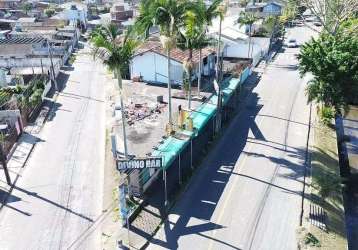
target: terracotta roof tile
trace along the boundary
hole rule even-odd
[[[138,48],[134,56],[145,53],[149,51],[151,51],[161,55],[166,56],[166,52],[162,47],[160,42],[158,41],[148,40]],[[182,50],[178,48],[173,48],[171,51],[171,58],[176,61],[183,63],[185,59],[189,56],[189,51],[187,50]],[[215,51],[214,49],[210,47],[205,47],[207,48],[202,49],[202,58],[206,57],[210,54],[214,53]],[[199,62],[199,50],[193,50],[193,61],[195,64]]]

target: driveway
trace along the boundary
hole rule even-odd
[[[0,214],[0,235],[1,249],[17,250],[42,249],[99,249],[100,245],[100,235],[93,234],[82,242],[80,237],[102,212],[102,191],[105,136],[105,108],[104,101],[105,97],[103,85],[105,80],[105,71],[101,64],[93,61],[86,47],[78,52],[74,68],[64,72],[63,79],[65,83],[64,89],[59,95],[48,121],[38,136],[40,140],[31,155],[8,201],[9,206],[5,206]]]
[[[193,178],[191,183],[170,214],[168,219],[150,242],[148,249],[255,249],[279,249],[286,250],[297,249],[296,229],[299,225],[301,210],[301,196],[303,189],[303,179],[309,115],[309,109],[305,95],[306,80],[299,78],[296,55],[299,48],[286,48],[265,69],[259,82],[247,99],[241,111],[226,129],[222,137]],[[307,27],[288,29],[288,37],[294,37],[301,43],[308,40],[312,33]]]

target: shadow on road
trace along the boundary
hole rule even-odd
[[[243,178],[262,183],[267,184],[267,189],[265,193],[269,192],[271,187],[280,189],[284,192],[302,195],[302,192],[291,190],[274,184],[274,176],[270,182],[253,177],[233,172],[234,167],[240,156],[244,153],[252,157],[264,157],[275,163],[275,169],[282,167],[292,170],[287,176],[280,175],[280,177],[291,178],[301,182],[304,173],[302,165],[291,161],[290,158],[298,159],[298,162],[304,162],[305,153],[304,149],[292,147],[283,143],[268,141],[258,126],[255,120],[263,106],[259,101],[260,98],[257,93],[252,91],[260,78],[259,74],[255,72],[248,80],[243,87],[244,92],[239,114],[235,116],[216,145],[208,156],[203,162],[190,183],[180,201],[171,212],[173,218],[177,218],[175,222],[167,219],[162,226],[165,234],[151,239],[150,243],[156,245],[169,249],[177,249],[179,246],[179,241],[181,237],[191,235],[199,235],[210,240],[227,246],[233,249],[240,249],[237,247],[212,236],[209,232],[215,230],[219,230],[224,228],[224,226],[210,221],[221,197],[229,180],[232,175],[238,175]],[[164,188],[160,176],[151,194],[153,197],[148,200],[149,205],[159,209],[161,213],[160,217],[165,218],[166,214],[163,208]],[[259,144],[277,149],[281,151],[281,157],[273,157],[258,153],[245,152],[244,149],[248,143],[254,143]],[[135,227],[132,225],[130,230],[148,239],[152,236],[140,227]],[[304,126],[308,126],[305,124],[278,117],[261,115],[267,119],[277,119],[286,121],[288,125],[292,122]],[[250,131],[250,129],[254,137],[249,137]],[[263,200],[262,205],[266,204]],[[190,225],[195,222],[195,225]]]
[[[186,191],[185,197],[171,213],[179,216],[178,220],[174,223],[166,220],[163,226],[164,228],[166,240],[164,241],[156,238],[151,240],[151,243],[170,249],[178,249],[178,240],[183,236],[192,234],[196,234],[228,246],[233,249],[241,249],[203,233],[215,230],[219,230],[224,227],[219,224],[212,223],[210,220],[228,182],[230,177],[233,173],[234,166],[245,146],[248,136],[250,130],[252,130],[254,135],[263,140],[265,139],[255,121],[257,115],[263,106],[258,103],[259,98],[256,93],[252,93],[246,97],[245,107],[240,115],[235,117],[228,129],[210,155],[205,159],[197,173],[190,182],[189,186]],[[158,187],[151,189],[162,194],[155,200],[149,199],[150,205],[156,207],[162,207],[163,199],[161,182],[157,182]],[[147,238],[151,236],[139,228],[131,227],[132,231]],[[189,221],[193,218],[205,221],[203,224],[190,226]],[[166,217],[163,208],[160,208],[162,218]],[[230,129],[230,127],[235,127],[235,129]],[[190,210],[187,210],[188,206],[190,206]]]
[[[13,189],[17,190],[26,194],[34,197],[48,203],[66,211],[81,218],[90,222],[94,222],[94,220],[80,213],[76,212],[71,209],[44,197],[35,192],[31,192],[17,186],[13,186]],[[0,189],[0,195],[1,207],[5,206],[22,214],[29,216],[31,216],[31,214],[22,211],[14,207],[9,205],[8,203],[12,203],[17,202],[22,200],[21,198]]]

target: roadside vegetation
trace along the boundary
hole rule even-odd
[[[313,78],[307,88],[308,101],[317,103],[320,107],[319,112],[323,121],[332,118],[332,112],[339,115],[344,113],[350,103],[354,103],[358,104],[358,65],[357,61],[358,55],[358,37],[356,33],[358,26],[358,18],[352,18],[342,23],[339,28],[335,30],[335,33],[330,33],[324,30],[317,39],[313,39],[302,46],[299,56],[299,66],[301,74],[312,73]]]
[[[326,213],[324,217],[324,229],[313,225],[314,218],[309,215],[310,207],[305,209],[305,218],[303,226],[299,231],[300,249],[326,249],[339,250],[347,249],[347,242],[344,207],[342,194],[343,182],[340,171],[337,143],[337,138],[334,120],[336,116],[344,115],[350,104],[358,104],[358,38],[357,34],[358,22],[356,12],[358,5],[357,1],[307,0],[302,0],[303,4],[317,17],[323,28],[317,39],[313,38],[301,47],[298,57],[299,61],[299,69],[302,76],[308,73],[313,75],[306,89],[308,102],[313,103],[317,112],[317,118],[313,124],[313,137],[311,147],[311,172],[307,195],[308,204],[321,208]],[[325,6],[324,10],[318,6]]]
[[[305,229],[303,235],[302,249],[308,248],[313,249],[346,250],[347,244],[345,222],[345,216],[342,192],[342,179],[340,175],[340,170],[338,157],[337,140],[335,130],[318,121],[317,121],[314,127],[314,134],[311,158],[311,182],[310,191],[308,198],[311,204],[322,207],[327,214],[326,221],[326,231],[312,225],[308,218],[310,216],[306,213]]]

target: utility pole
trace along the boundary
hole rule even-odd
[[[126,132],[126,121],[125,112],[125,108],[123,100],[124,95],[123,94],[123,87],[121,73],[119,66],[117,69],[117,75],[118,85],[120,93],[120,101],[122,124],[123,141],[124,151],[124,156],[126,160],[128,157],[128,150]]]
[[[221,114],[222,98],[222,94],[220,74],[220,66],[219,68],[220,62],[220,53],[221,55],[220,48],[221,43],[222,23],[222,18],[220,18],[219,29],[219,35],[217,49],[217,53],[216,72],[216,79],[218,86],[218,91],[217,110],[215,132],[218,134],[221,128]]]
[[[4,171],[6,179],[8,185],[12,185],[10,176],[7,166],[7,160],[3,150],[3,146],[1,141],[0,150],[0,160],[2,164]],[[4,136],[5,135],[1,134],[1,137],[4,138]]]
[[[53,61],[52,48],[48,40],[46,40],[48,49],[48,51],[50,59],[51,65],[52,79],[55,86],[55,90],[58,91],[59,91],[58,85],[56,79],[54,68]]]

